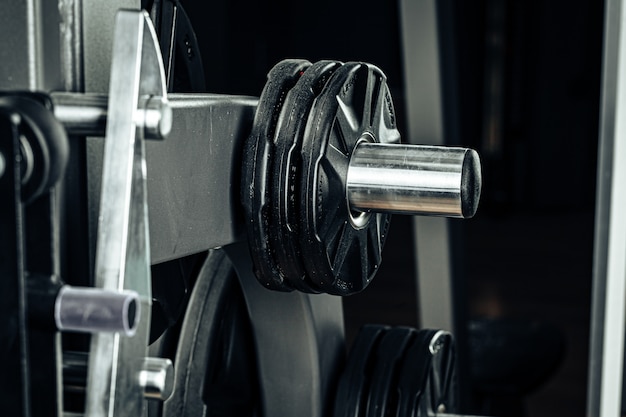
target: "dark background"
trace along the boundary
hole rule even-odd
[[[438,1],[445,84],[445,108],[457,114],[453,126],[447,126],[447,141],[478,149],[483,162],[483,193],[478,215],[474,219],[453,225],[455,244],[455,267],[466,288],[462,312],[467,321],[480,317],[537,321],[551,325],[564,340],[565,350],[552,377],[525,395],[523,413],[530,416],[583,416],[585,412],[595,186],[602,50],[603,2],[591,0],[515,2],[511,0],[454,1]],[[386,72],[395,103],[400,127],[403,131],[404,97],[398,4],[392,1],[355,0],[300,2],[276,1],[216,1],[182,0],[197,34],[204,64],[208,92],[259,96],[270,68],[282,58],[357,60],[374,63]],[[395,217],[378,278],[365,292],[344,300],[348,340],[362,323],[373,322],[418,326],[413,253],[410,219]]]

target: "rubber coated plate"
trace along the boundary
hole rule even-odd
[[[340,379],[335,400],[333,417],[360,417],[365,411],[366,405],[372,379],[371,370],[376,359],[376,350],[381,339],[385,333],[389,328],[385,326],[371,325],[366,325],[361,328],[354,342],[345,368]]]
[[[8,96],[0,97],[0,107],[10,109],[19,113],[21,118],[20,128],[25,137],[22,141],[22,150],[26,146],[31,157],[24,157],[23,168],[29,163],[32,167],[32,171],[22,187],[22,201],[27,204],[31,202],[52,186],[59,180],[67,165],[69,157],[69,145],[66,132],[64,128],[52,113],[50,99],[43,95],[34,94],[30,97],[22,96]]]
[[[406,348],[415,334],[415,329],[399,327],[388,330],[382,339],[376,351],[376,361],[374,367],[371,386],[367,404],[366,417],[383,417],[395,415],[397,398],[397,393],[396,386],[399,369],[399,365],[403,359]]]
[[[452,337],[449,333],[442,331],[425,329],[418,332],[416,337],[411,343],[406,352],[405,357],[400,367],[401,371],[397,385],[398,399],[397,416],[428,416],[440,412],[454,413],[456,409],[456,389],[454,369],[454,354]]]
[[[386,143],[398,142],[400,137],[396,127],[393,106],[384,74],[374,66],[362,63],[347,63],[335,72],[313,105],[307,123],[302,146],[302,173],[300,194],[301,204],[302,229],[300,242],[305,266],[309,276],[315,284],[326,292],[338,295],[348,295],[361,291],[369,284],[381,262],[381,254],[388,228],[390,215],[370,213],[357,213],[350,210],[346,196],[346,180],[349,161],[353,150],[359,140]]]
[[[423,397],[426,402],[428,400],[423,396],[432,364],[432,354],[429,350],[429,346],[432,338],[436,332],[432,330],[421,330],[412,342],[407,350],[398,381],[398,416],[417,416]]]
[[[259,99],[251,133],[245,145],[243,158],[242,199],[246,218],[249,246],[254,266],[254,271],[257,278],[264,286],[275,290],[292,291],[293,287],[287,283],[275,264],[269,239],[269,196],[268,183],[273,172],[271,166],[273,147],[273,141],[277,120],[288,91],[292,88],[303,73],[310,66],[310,62],[303,60],[285,60],[274,66],[268,75],[268,80]]]
[[[442,413],[453,413],[457,412],[458,396],[458,388],[456,378],[456,360],[452,335],[450,333],[439,331],[431,340],[429,347],[433,355],[433,362],[430,373],[430,380],[427,386],[427,396],[433,400],[432,411],[436,411]]]
[[[303,292],[321,292],[307,276],[302,261],[299,239],[300,228],[299,197],[299,183],[301,164],[301,146],[308,115],[315,99],[320,93],[329,78],[341,64],[335,61],[320,61],[308,68],[287,96],[277,125],[274,143],[273,161],[274,173],[271,177],[270,187],[272,191],[270,241],[275,253],[276,262],[279,269],[293,287]]]
[[[232,265],[222,250],[211,251],[200,272],[192,293],[182,326],[174,362],[175,376],[175,386],[173,394],[163,405],[162,417],[183,417],[216,415],[235,416],[249,416],[258,415],[259,382],[256,369],[254,345],[251,326],[243,294]]]

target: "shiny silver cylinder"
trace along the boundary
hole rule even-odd
[[[55,92],[50,95],[53,101],[54,113],[55,117],[61,122],[69,133],[74,135],[95,136],[104,136],[106,127],[107,113],[107,96],[105,95]]]
[[[144,359],[142,369],[139,374],[139,384],[144,388],[144,397],[148,399],[154,399],[164,401],[170,397],[173,391],[175,379],[174,370],[171,360],[164,358],[151,358],[149,357]]]
[[[53,92],[51,96],[53,103],[55,117],[62,123],[68,132],[73,135],[92,136],[105,136],[108,113],[108,97],[104,95],[60,92]],[[144,128],[145,139],[163,139],[168,136],[172,126],[172,109],[165,97],[149,97],[140,99],[138,105],[138,119],[136,123]]]
[[[470,218],[476,213],[481,189],[481,170],[479,156],[473,149],[452,147],[370,143],[363,141],[357,145],[351,157],[347,174],[347,196],[351,210],[365,212],[369,211],[419,215],[428,215],[461,218]]]
[[[86,287],[74,287],[65,285],[60,290],[55,301],[54,317],[57,328],[61,331],[70,331],[96,333],[101,332],[114,332],[121,333],[127,336],[134,336],[140,313],[140,305],[136,291],[111,291],[98,288]]]

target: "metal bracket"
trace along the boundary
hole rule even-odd
[[[113,41],[113,52],[110,79],[107,125],[106,129],[95,272],[95,286],[110,290],[135,290],[139,296],[138,321],[134,337],[124,337],[119,334],[98,333],[93,336],[89,359],[86,412],[89,416],[140,415],[145,411],[144,390],[140,383],[140,375],[147,352],[151,306],[151,285],[144,137],[150,111],[140,108],[143,99],[154,97],[165,103],[166,89],[163,65],[156,35],[146,12],[122,10],[117,13]]]

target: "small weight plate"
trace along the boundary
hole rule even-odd
[[[417,333],[417,337],[413,340],[407,349],[404,360],[401,367],[401,372],[398,381],[398,404],[396,416],[417,416],[419,406],[423,396],[428,379],[429,373],[432,363],[432,354],[429,350],[429,345],[432,338],[436,332],[431,330],[422,330]]]
[[[368,397],[367,408],[364,417],[382,417],[391,416],[396,414],[397,399],[397,380],[400,369],[399,365],[403,360],[406,348],[415,335],[415,330],[411,328],[401,327],[389,329],[380,342],[376,350],[376,356],[371,385]]]
[[[347,63],[335,72],[314,104],[308,118],[302,145],[302,171],[300,192],[301,224],[300,243],[306,270],[312,281],[325,292],[337,295],[349,295],[363,290],[369,283],[380,265],[382,249],[386,238],[390,218],[389,214],[361,213],[350,209],[346,193],[346,179],[350,157],[358,142],[365,141],[388,143],[398,142],[400,137],[395,124],[395,115],[385,76],[377,67],[363,63]]]
[[[425,329],[417,332],[417,336],[408,347],[400,367],[401,371],[398,380],[397,390],[398,394],[397,412],[391,415],[399,417],[408,416],[429,416],[441,412],[456,412],[456,386],[454,382],[454,368],[455,362],[452,338],[450,334],[444,331]]]
[[[458,389],[456,377],[456,357],[452,335],[444,331],[438,331],[432,338],[430,342],[429,347],[433,355],[433,362],[430,373],[430,383],[427,387],[430,391],[428,397],[433,399],[432,410],[441,413],[453,413],[457,412],[458,397]]]
[[[24,156],[23,165],[30,164],[32,171],[22,188],[22,199],[24,203],[28,204],[59,181],[63,174],[67,165],[69,157],[69,144],[65,129],[54,116],[51,110],[52,105],[49,97],[42,94],[35,93],[27,95],[0,96],[0,107],[12,110],[19,114],[21,119],[20,128],[23,134],[22,146],[28,149],[30,157]]]
[[[300,227],[299,196],[299,183],[301,164],[301,146],[306,123],[312,104],[336,69],[342,65],[338,62],[325,60],[316,63],[306,70],[295,86],[288,93],[279,118],[274,139],[273,166],[273,174],[270,181],[271,197],[271,216],[270,243],[274,249],[277,266],[283,275],[294,288],[304,292],[321,292],[307,276],[302,260],[299,239]]]
[[[274,290],[289,291],[294,290],[285,280],[274,262],[271,245],[269,241],[269,200],[270,196],[268,184],[273,172],[272,161],[273,139],[279,114],[287,94],[310,65],[307,60],[283,60],[271,69],[268,75],[268,79],[260,97],[254,119],[251,133],[244,147],[242,181],[242,201],[248,234],[248,240],[256,277],[265,286]]]
[[[376,356],[375,352],[380,341],[388,330],[388,326],[372,325],[366,325],[361,328],[354,342],[345,368],[342,374],[339,382],[335,399],[333,417],[358,417],[364,414],[367,404],[367,400],[372,380],[371,370],[372,370]]]

